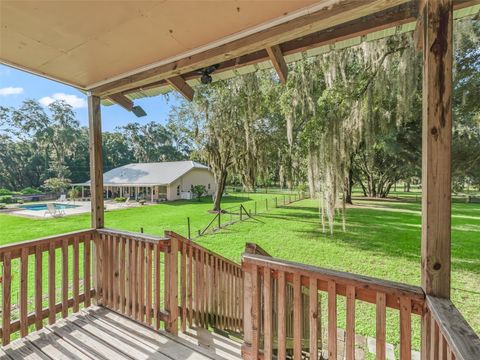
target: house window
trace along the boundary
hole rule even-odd
[[[177,188],[177,196],[180,196],[180,185],[178,185]]]
[[[211,184],[209,182],[208,186],[208,190],[212,189],[211,188]]]

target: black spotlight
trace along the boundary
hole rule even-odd
[[[211,83],[212,82],[212,78],[209,74],[205,73],[202,73],[201,78],[201,83],[207,85]]]
[[[200,79],[202,84],[208,85],[209,84],[212,82],[212,78],[211,75],[219,66],[219,64],[215,64],[200,70],[201,77]]]

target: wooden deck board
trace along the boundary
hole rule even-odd
[[[41,330],[34,332],[22,339],[16,340],[4,348],[0,348],[0,360],[33,359],[69,359],[80,360],[101,359],[130,360],[134,359],[145,360],[163,360],[182,359],[189,360],[230,359],[234,360],[241,359],[240,352],[240,344],[231,340],[212,334],[209,345],[202,340],[205,336],[201,336],[193,330],[189,331],[192,337],[183,334],[178,337],[173,336],[162,331],[156,331],[109,310],[99,307],[92,307],[73,315]]]

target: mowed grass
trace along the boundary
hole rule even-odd
[[[273,256],[292,261],[416,285],[420,285],[420,263],[421,229],[420,204],[407,202],[365,201],[355,201],[355,206],[347,210],[347,231],[343,232],[340,225],[335,226],[334,236],[323,235],[318,210],[318,202],[313,200],[304,200],[259,216],[256,221],[249,220],[245,222],[236,224],[212,235],[200,238],[198,243],[235,261],[239,261],[246,241],[257,243]],[[452,299],[476,332],[480,332],[480,314],[478,313],[480,301],[480,204],[452,204]],[[357,332],[363,335],[375,336],[375,313],[373,305],[359,304],[357,308]],[[388,343],[399,344],[398,311],[388,313]],[[414,348],[420,349],[419,317],[414,315]],[[341,302],[339,308],[339,327],[345,328],[345,311]]]
[[[133,207],[122,210],[108,211],[108,204],[105,216],[105,226],[109,228],[138,232],[142,227],[145,233],[161,235],[167,230],[174,231],[183,235],[188,234],[187,217],[190,218],[192,236],[206,227],[215,215],[208,212],[212,207],[211,197],[205,197],[200,201],[194,200],[188,201],[182,200],[152,205]],[[15,242],[28,240],[90,228],[90,213],[80,215],[57,218],[34,219],[4,214],[0,214],[0,246]],[[266,204],[264,200],[268,200],[269,207],[273,206],[275,196],[279,205],[283,200],[284,195],[259,193],[233,193],[223,199],[222,207],[226,209],[230,209],[236,212],[238,218],[239,204],[244,204],[247,210],[253,210],[255,201],[257,203],[257,212],[265,211]],[[230,221],[230,216],[223,216],[222,222]]]

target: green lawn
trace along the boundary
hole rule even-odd
[[[187,217],[190,217],[192,236],[206,227],[214,215],[208,212],[211,208],[211,198],[203,198],[200,202],[195,200],[189,201],[177,201],[132,208],[123,210],[107,211],[105,215],[105,227],[139,232],[142,227],[146,233],[162,235],[165,230],[175,231],[183,235],[188,234]],[[0,245],[27,240],[90,228],[90,214],[85,214],[53,219],[34,219],[2,214],[0,214]],[[244,204],[247,210],[254,210],[254,202],[257,202],[257,212],[265,211],[265,200],[268,199],[270,208],[274,203],[275,196],[279,205],[283,200],[283,195],[259,193],[255,194],[233,193],[223,199],[223,208],[238,211],[239,204]],[[222,222],[230,221],[230,216],[224,216]]]
[[[235,193],[225,199],[224,208],[246,203],[246,208],[253,211],[256,200],[259,213],[255,220],[250,220],[230,226],[217,233],[196,239],[199,243],[235,261],[239,261],[246,242],[254,242],[260,245],[275,257],[417,285],[420,285],[420,243],[421,233],[420,204],[414,202],[355,201],[355,206],[347,210],[347,232],[342,232],[340,227],[336,227],[334,236],[322,235],[318,211],[318,203],[314,200],[306,200],[294,203],[286,207],[265,211],[265,197],[269,198],[269,207],[273,205],[272,195]],[[480,333],[480,316],[477,311],[480,299],[480,204],[454,203],[452,209],[452,298],[474,329]],[[134,231],[139,231],[142,226],[146,233],[161,235],[166,230],[172,230],[185,235],[187,231],[187,216],[191,219],[192,233],[206,226],[213,217],[208,211],[212,205],[206,199],[201,201],[182,201],[110,212],[106,212],[106,227]],[[36,220],[0,214],[0,240],[3,244],[87,228],[89,224],[89,214],[56,219]],[[374,336],[375,315],[373,306],[359,303],[357,310],[357,333]],[[398,344],[399,331],[396,312],[388,312],[388,342]],[[415,315],[414,332],[414,348],[419,348],[419,320]],[[343,303],[339,300],[339,326],[344,328],[344,314]],[[279,205],[284,201],[281,194],[278,198]]]

